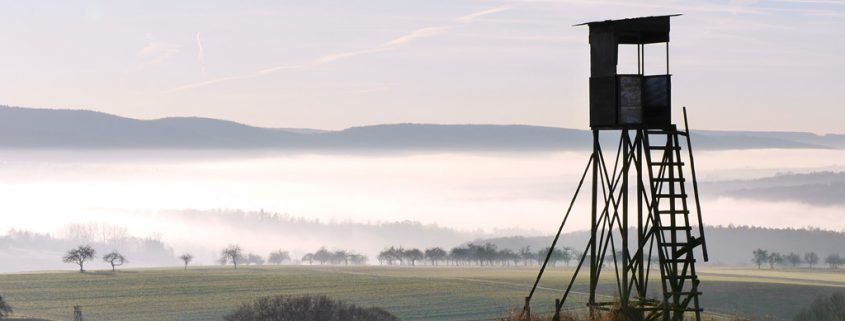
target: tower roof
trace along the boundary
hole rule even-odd
[[[643,17],[589,22],[578,24],[573,26],[588,25],[591,33],[610,33],[615,34],[619,44],[639,44],[660,43],[669,41],[669,20],[671,17],[680,16],[681,14]]]

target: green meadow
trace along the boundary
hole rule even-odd
[[[44,272],[0,274],[0,294],[14,307],[17,317],[33,317],[54,320],[73,320],[73,305],[80,305],[86,320],[221,320],[223,315],[245,302],[262,296],[320,294],[364,306],[379,306],[406,320],[490,320],[521,306],[537,273],[537,267],[393,267],[371,266],[344,267],[332,266],[247,266],[234,270],[229,267],[193,267],[185,271],[181,269],[125,269],[117,271],[65,272]],[[776,320],[789,320],[801,308],[807,305],[817,296],[845,289],[845,273],[823,269],[767,270],[736,268],[703,268],[700,273],[702,280],[702,304],[711,319],[723,319],[734,315],[747,316],[768,316]],[[573,269],[559,267],[548,270],[532,303],[532,311],[549,311],[556,297],[560,297]],[[567,305],[568,309],[583,309],[586,277],[581,277]],[[612,295],[613,280],[606,278],[601,290]],[[659,289],[655,283],[649,291],[656,295]]]

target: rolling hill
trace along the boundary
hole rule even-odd
[[[581,150],[590,148],[590,132],[586,130],[524,125],[449,125],[427,124],[391,124],[355,127],[337,131],[327,131],[303,128],[261,128],[224,120],[195,117],[173,117],[149,120],[134,119],[86,110],[42,109],[0,106],[0,148],[66,149],[239,149],[376,151],[405,150],[517,151],[522,150]],[[693,135],[696,149],[720,150],[725,149],[798,148],[845,148],[845,135],[818,135],[807,133],[696,131]]]

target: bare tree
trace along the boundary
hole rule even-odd
[[[301,261],[310,263],[309,264],[309,265],[313,265],[314,258],[314,254],[312,253],[307,253],[302,257]]]
[[[403,252],[403,256],[406,260],[410,262],[413,267],[417,261],[424,259],[424,253],[418,249],[414,248]]]
[[[574,248],[570,247],[564,247],[562,250],[562,254],[561,260],[566,264],[564,265],[569,266],[570,262],[574,259],[577,259],[578,255],[578,251]]]
[[[825,262],[826,263],[833,269],[838,269],[841,264],[843,264],[843,259],[837,254],[830,254],[830,255],[826,257]]]
[[[123,264],[128,262],[124,256],[118,252],[117,251],[113,251],[103,256],[103,261],[108,263],[111,265],[113,272],[115,271],[115,267],[123,265]]]
[[[243,260],[245,264],[250,265],[248,264],[263,265],[266,261],[259,255],[252,253],[248,253],[245,257],[245,259]]]
[[[523,265],[526,265],[534,259],[536,255],[531,249],[529,245],[519,249],[519,254],[523,262]]]
[[[88,245],[81,245],[76,248],[69,250],[63,258],[63,262],[68,263],[74,263],[80,266],[80,272],[84,272],[84,265],[85,261],[92,260],[96,253],[92,247]]]
[[[13,312],[11,306],[7,304],[4,300],[2,296],[0,296],[0,319],[10,316]]]
[[[348,257],[348,251],[344,250],[336,250],[330,254],[330,263],[333,264],[339,264],[343,263],[344,265],[348,265],[349,262]]]
[[[798,266],[802,263],[802,259],[800,255],[795,253],[790,253],[786,255],[785,254],[784,258],[787,263],[793,268]]]
[[[273,264],[280,264],[286,261],[290,261],[290,256],[288,252],[286,251],[282,251],[281,249],[276,251],[269,254],[268,259],[268,263]]]
[[[770,269],[773,269],[775,264],[782,264],[783,262],[783,257],[780,253],[776,252],[771,252],[768,257],[768,261],[770,265]]]
[[[809,252],[804,254],[804,261],[808,264],[810,268],[813,268],[819,262],[819,258],[817,254],[814,252]]]
[[[234,269],[238,269],[237,268],[238,261],[242,259],[243,257],[242,249],[236,244],[231,244],[226,248],[221,251],[221,257],[220,262],[223,264],[227,264],[228,262],[232,262],[234,266]]]
[[[325,247],[321,247],[318,251],[313,254],[313,259],[317,261],[322,265],[326,263],[326,262],[330,262],[332,255],[332,253],[328,251]]]
[[[437,265],[437,263],[441,261],[447,256],[447,252],[441,248],[439,247],[433,247],[435,248],[430,248],[425,250],[425,258],[429,260],[432,266],[433,265]]]
[[[769,256],[768,251],[762,249],[758,249],[753,251],[753,253],[752,262],[755,263],[758,267],[758,269],[760,269],[762,264],[768,261]]]
[[[193,255],[192,255],[188,253],[184,253],[178,258],[184,262],[184,269],[187,270],[187,267],[189,263],[193,260]]]
[[[367,258],[367,256],[360,254],[355,253],[351,253],[348,255],[348,259],[351,264],[357,265],[361,265],[366,264]]]

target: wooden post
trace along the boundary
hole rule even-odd
[[[74,321],[83,321],[82,311],[81,310],[81,306],[77,305],[73,307],[74,311]]]
[[[525,319],[523,320],[518,320],[521,321],[531,321],[530,301],[530,297],[526,296],[525,299],[525,308],[524,306]]]

